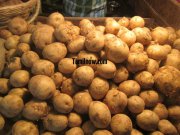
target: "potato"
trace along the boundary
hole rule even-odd
[[[154,131],[158,126],[159,119],[158,115],[154,112],[150,110],[144,110],[144,111],[137,115],[136,118],[137,125],[141,128],[146,131]]]
[[[137,52],[132,52],[131,54],[130,52],[127,60],[127,67],[128,71],[133,73],[144,70],[147,66],[149,60],[147,54],[145,52],[141,53]]]
[[[152,40],[152,38],[150,30],[147,30],[144,26],[144,28],[137,27],[132,30],[135,34],[136,36],[136,42],[142,43],[144,45],[149,45],[151,40]]]
[[[144,51],[144,47],[143,44],[136,42],[138,43],[133,43],[135,44],[131,45],[130,50],[130,52],[143,52]]]
[[[98,100],[104,98],[104,97],[107,93],[109,89],[109,85],[108,81],[102,78],[98,77],[96,77],[96,79],[95,77],[89,87],[89,90],[88,88],[90,95],[91,93],[92,98],[95,98],[93,99]]]
[[[123,26],[120,26],[119,29],[118,33],[116,34],[118,38],[119,37],[120,38],[123,34],[129,31],[129,29]],[[111,37],[109,37],[111,41],[112,39],[113,41],[113,38],[117,38],[115,37],[114,37],[111,39]],[[107,33],[106,35],[108,35]],[[112,33],[112,35],[113,35],[113,34]]]
[[[166,27],[166,31],[167,30],[169,35],[168,36],[168,41],[166,41],[170,44],[174,44],[172,43],[175,41],[177,36],[174,28],[170,27]]]
[[[18,44],[16,51],[16,52],[18,56],[22,56],[22,54],[31,50],[30,45],[26,43],[22,43]]]
[[[27,85],[30,77],[29,71],[28,73],[26,70],[18,70],[14,72],[13,72],[10,77],[10,84],[14,87],[23,87]]]
[[[78,37],[68,43],[67,48],[70,53],[77,53],[84,49],[85,39],[85,37],[83,36],[79,36],[81,35],[77,36]]]
[[[67,53],[67,49],[65,45],[62,43],[55,42],[50,44],[46,46],[45,46],[42,52],[42,54],[44,58],[49,60],[54,63],[56,63],[60,61],[61,59],[65,57]]]
[[[48,131],[57,132],[63,131],[67,126],[68,125],[68,121],[67,116],[66,116],[62,114],[49,113],[43,120],[43,125]]]
[[[80,30],[80,34],[84,36],[85,36],[91,31],[95,30],[95,26],[94,25],[90,20],[86,19],[82,19],[79,24]]]
[[[9,30],[3,29],[1,29],[0,32],[0,38],[2,38],[6,40],[8,39],[6,38],[10,38],[8,37],[12,36],[12,34]]]
[[[55,133],[51,132],[45,132],[40,135],[55,135]]]
[[[31,45],[32,43],[32,37],[31,39],[32,35],[31,33],[27,33],[22,35],[21,34],[19,42],[21,43],[25,43]]]
[[[99,31],[104,34],[105,30],[105,26],[99,25],[97,27],[96,25],[96,30]]]
[[[158,90],[167,96],[172,97],[177,97],[179,96],[178,92],[179,94],[180,88],[179,90],[180,84],[179,82],[180,78],[180,71],[177,69],[171,66],[164,66],[162,67],[156,72],[154,76],[155,86]]]
[[[34,44],[36,47],[36,48],[41,49],[43,49],[46,45],[51,44],[54,40],[54,28],[48,25],[43,24],[41,27],[35,27],[37,28],[33,31],[32,36],[32,40]]]
[[[84,122],[82,126],[82,128],[84,132],[85,135],[92,135],[93,133],[96,129],[96,128],[90,120],[85,122]]]
[[[21,35],[27,32],[28,23],[26,22],[27,21],[20,17],[14,17],[13,20],[12,18],[8,24],[8,29],[15,35]]]
[[[132,129],[131,132],[131,134],[129,135],[143,135],[140,131],[136,129]]]
[[[17,70],[21,70],[22,68],[21,62],[19,57],[15,57],[11,58],[9,62],[7,64],[7,68],[9,71],[11,73]]]
[[[11,61],[11,59],[18,56],[17,51],[17,49],[12,49],[8,50],[4,56],[5,56],[7,62]]]
[[[39,60],[39,57],[37,53],[33,51],[28,51],[24,53],[21,58],[21,62],[22,62],[24,66],[31,68],[36,61]]]
[[[5,120],[1,114],[0,115],[0,130],[2,130],[3,129],[5,124]]]
[[[0,111],[4,116],[8,118],[12,118],[16,116],[21,113],[22,109],[23,109],[24,105],[22,98],[18,97],[20,96],[14,95],[7,95],[1,100],[0,105],[1,110]]]
[[[150,72],[146,71],[142,71],[142,72],[137,73],[134,78],[140,85],[142,89],[149,89],[153,87],[154,82],[154,78],[152,74]]]
[[[149,58],[148,64],[147,65],[146,70],[153,75],[154,75],[157,70],[159,69],[159,65],[158,61],[157,61],[153,59]]]
[[[99,101],[93,101],[90,103],[89,110],[89,117],[95,127],[100,128],[107,128],[109,125],[111,121],[111,115],[110,111],[107,106],[107,105]]]
[[[10,89],[10,84],[9,79],[4,78],[0,78],[0,94],[7,94]]]
[[[54,82],[56,86],[56,88],[60,88],[61,84],[62,86],[63,79],[63,75],[59,72],[55,72],[51,77],[51,78]]]
[[[104,99],[104,102],[108,107],[111,113],[111,114],[115,114],[122,113],[127,105],[127,96],[122,92],[115,89],[111,89],[113,90],[109,90]]]
[[[29,120],[35,121],[39,120],[47,115],[49,110],[47,103],[45,101],[41,101],[33,99],[32,100],[26,103],[23,109],[22,115],[24,115],[22,116]]]
[[[114,135],[118,135],[123,134],[121,135],[130,134],[132,130],[132,122],[131,120],[127,115],[123,114],[117,114],[113,116],[111,121],[110,128],[111,126],[111,130],[113,134]]]
[[[118,32],[120,27],[120,25],[117,21],[112,18],[106,18],[105,21],[105,29],[106,33],[114,34],[115,36]]]
[[[92,81],[94,78],[94,72],[92,68],[88,66],[82,66],[76,69],[75,70],[73,73],[72,77],[75,83],[80,86],[86,86],[90,85]]]
[[[152,39],[156,42],[160,44],[165,44],[167,42],[169,35],[168,30],[165,28],[161,27],[157,27],[155,28],[151,31]]]
[[[118,38],[110,42],[107,42],[106,46],[105,44],[105,52],[107,56],[107,59],[115,63],[121,63],[127,59],[129,53],[129,49],[126,43],[121,40],[121,39]]]
[[[173,44],[173,48],[176,49],[180,51],[180,38],[179,38],[175,40]]]
[[[95,135],[112,135],[112,133],[110,131],[106,130],[97,130],[92,134]]]
[[[10,90],[8,94],[9,95],[16,95],[20,97],[24,100],[26,100],[31,96],[29,91],[27,90],[29,89],[23,88],[14,88]]]
[[[76,113],[72,112],[71,112],[68,117],[68,126],[72,128],[73,127],[80,127],[82,123],[82,119],[80,115]]]
[[[138,95],[140,91],[140,86],[136,81],[132,80],[128,80],[126,81],[125,81],[119,84],[119,88],[118,89],[124,93],[129,97],[134,95]]]
[[[83,130],[79,127],[74,127],[65,132],[65,135],[84,135],[84,134]]]
[[[90,95],[87,91],[84,91],[76,93],[73,97],[74,107],[74,111],[80,114],[84,114],[88,113],[90,104],[91,104],[92,100],[91,96]]]
[[[103,33],[102,33],[98,31],[92,31],[88,33],[86,37],[85,44],[86,49],[91,52],[98,52],[103,49],[105,42],[104,41],[104,37]]]
[[[175,127],[170,121],[163,119],[164,120],[160,120],[158,124],[158,128],[162,133],[172,135],[178,135],[177,129]]]
[[[71,58],[64,58],[60,60],[58,64],[58,68],[61,73],[66,74],[71,74],[76,70],[77,66],[74,62],[75,61]]]
[[[57,95],[53,97],[53,105],[56,111],[60,113],[70,113],[72,111],[74,104],[73,105],[73,100],[70,96],[66,94],[60,93],[61,94],[57,94]]]
[[[72,96],[77,92],[78,92],[80,88],[78,87],[80,86],[76,85],[76,83],[70,78],[67,79],[62,82],[61,92],[69,95]]]
[[[61,42],[65,43],[69,42],[77,37],[80,33],[80,29],[79,27],[74,25],[70,25],[66,23],[63,23],[57,27],[54,32],[54,34],[57,40]]]
[[[20,37],[16,35],[14,35],[8,38],[7,39],[5,42],[5,48],[8,50],[12,49],[16,49],[19,42]]]
[[[132,30],[133,29],[137,27],[144,27],[145,23],[145,21],[142,17],[138,16],[135,16],[131,18],[129,22],[129,26]]]
[[[180,121],[180,106],[178,105],[175,105],[168,107],[168,114],[169,118],[173,120]]]
[[[35,75],[43,75],[52,76],[54,73],[55,67],[53,63],[47,60],[40,59],[40,60],[35,61],[31,69],[31,72]]]
[[[23,120],[19,120],[21,121],[18,121],[13,125],[12,130],[12,135],[20,135],[24,134],[29,135],[39,135],[39,132],[37,126],[31,122]]]
[[[97,73],[99,76],[103,78],[108,79],[114,78],[116,71],[116,67],[114,63],[108,60],[107,59],[107,64],[101,64],[97,65]]]
[[[28,84],[28,88],[32,95],[36,98],[41,100],[45,100],[51,97],[52,97],[53,94],[56,89],[56,87],[53,81],[50,77],[43,75],[35,75],[37,76],[33,76],[30,80]]]
[[[120,66],[117,68],[117,72],[116,70],[115,75],[113,79],[115,83],[120,83],[127,80],[129,76],[129,73],[125,66]]]
[[[149,134],[151,135],[165,135],[161,132],[159,131],[155,131],[151,133]]]
[[[159,116],[160,120],[163,119],[167,119],[168,115],[168,111],[165,105],[161,103],[158,103],[153,109],[154,112]]]
[[[120,39],[126,43],[129,47],[136,42],[136,35],[133,33],[135,32],[129,31],[124,33],[120,36]]]
[[[131,96],[128,100],[128,108],[130,112],[135,113],[135,114],[140,113],[144,110],[145,106],[145,103],[143,99],[139,96]]]
[[[54,27],[55,28],[59,26],[60,24],[64,23],[64,18],[62,14],[58,12],[53,12],[55,13],[52,13],[48,16],[47,23],[48,24]]]
[[[130,20],[126,17],[121,17],[123,18],[120,18],[118,22],[120,25],[121,26],[123,26],[127,28],[129,27]]]

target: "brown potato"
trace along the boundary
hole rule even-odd
[[[165,105],[161,103],[158,103],[153,109],[154,112],[159,116],[160,120],[163,119],[167,119],[168,115],[168,111]]]
[[[116,36],[120,38],[122,34],[123,34],[129,31],[129,29],[123,26],[120,26],[118,33],[117,32]],[[114,37],[116,35],[113,36],[112,36],[108,34],[105,34],[109,36],[108,37],[109,41],[111,41],[115,39],[117,37]],[[113,35],[113,34],[112,33],[112,35]],[[107,36],[106,35],[106,37],[107,37]],[[111,37],[112,37],[112,38],[111,39]]]
[[[19,44],[18,45],[16,51],[16,52],[18,56],[22,56],[22,54],[31,50],[30,47],[30,45],[26,43],[21,43]]]
[[[84,36],[85,36],[91,31],[95,30],[95,26],[94,25],[90,20],[86,19],[82,19],[79,24],[80,30],[80,34]]]
[[[83,130],[79,127],[74,127],[65,132],[65,135],[84,135],[84,134]]]
[[[158,61],[157,61],[153,59],[149,58],[149,61],[147,65],[146,70],[153,75],[154,75],[157,70],[159,69],[159,65]]]
[[[29,91],[27,90],[29,89],[23,88],[14,88],[10,90],[8,94],[9,95],[16,95],[20,97],[24,100],[26,100],[31,96]]]
[[[118,135],[123,134],[121,135],[130,134],[132,130],[132,122],[131,120],[127,115],[123,114],[117,114],[113,116],[111,121],[110,128],[111,126],[111,130],[114,135]]]
[[[9,71],[11,73],[17,70],[21,70],[22,69],[22,65],[19,57],[15,57],[11,58],[9,62],[7,64],[7,68]]]
[[[2,130],[4,128],[5,124],[5,120],[1,114],[0,115],[0,130]]]
[[[144,51],[144,47],[143,44],[136,42],[138,43],[133,43],[135,44],[131,45],[130,50],[130,52],[143,52]]]
[[[111,89],[113,90],[109,90],[104,99],[104,102],[108,107],[111,113],[111,114],[115,114],[122,113],[127,105],[127,97],[124,93],[119,91],[115,89]]]
[[[18,56],[17,49],[11,49],[7,51],[5,55],[6,61],[8,61],[8,62],[12,60],[10,59],[14,59],[13,58]]]
[[[59,26],[60,24],[64,23],[64,18],[62,14],[58,12],[53,12],[55,13],[52,13],[48,16],[47,23],[48,24],[54,27],[55,28]]]
[[[63,75],[59,72],[54,73],[51,77],[51,78],[54,82],[56,86],[56,88],[60,88],[61,84],[62,86],[63,79]]]
[[[9,89],[10,91],[10,86],[9,79],[4,78],[0,78],[0,94],[4,94],[8,93]]]
[[[10,38],[8,37],[12,36],[12,34],[9,30],[3,29],[1,29],[0,32],[0,38],[2,38],[6,40],[8,39],[6,38]]]
[[[85,135],[92,135],[93,133],[96,129],[96,128],[90,120],[85,122],[84,122],[82,126],[82,128],[84,132]]]
[[[126,17],[121,17],[123,18],[120,18],[118,22],[120,25],[121,26],[123,26],[127,28],[129,27],[130,20]]]
[[[125,66],[119,66],[117,69],[117,70],[113,79],[115,83],[120,83],[127,80],[129,76],[129,73]]]
[[[129,135],[143,135],[143,133],[136,129],[132,129],[131,134]]]
[[[67,49],[65,45],[61,43],[57,42],[53,42],[55,43],[52,43],[48,45],[45,46],[42,52],[42,54],[44,58],[49,60],[54,63],[56,63],[60,61],[61,59],[65,57],[67,53]]]
[[[126,43],[129,47],[136,42],[136,35],[133,33],[135,32],[129,31],[125,32],[120,36],[120,39]]]
[[[5,42],[5,48],[8,50],[12,49],[16,49],[19,42],[20,37],[16,35],[14,35],[8,38],[7,39]]]
[[[82,123],[82,119],[80,115],[76,113],[72,112],[71,112],[68,117],[68,126],[72,128],[73,127],[80,127]]]
[[[168,114],[169,118],[173,120],[180,121],[180,106],[178,105],[175,105],[168,107]]]
[[[142,17],[138,16],[135,16],[131,18],[129,22],[129,26],[132,30],[133,29],[137,27],[144,27],[145,23],[145,21]]]
[[[31,45],[32,45],[32,37],[31,39],[32,35],[31,33],[27,33],[22,35],[21,34],[19,42],[21,43],[25,43]]]
[[[106,130],[97,130],[91,135],[112,135],[112,133],[110,131]]]
[[[43,100],[45,100],[53,96],[53,94],[56,89],[56,87],[53,81],[50,77],[43,75],[35,75],[37,76],[33,76],[30,80],[28,84],[28,88],[32,95],[38,99]]]
[[[108,33],[116,35],[118,33],[120,26],[120,25],[115,19],[111,18],[106,18],[105,21],[105,29],[106,33]]]

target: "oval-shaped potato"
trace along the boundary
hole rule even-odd
[[[4,78],[0,78],[0,94],[4,94],[8,93],[8,92],[10,89],[10,84],[9,79]]]
[[[77,114],[78,113],[71,112],[68,117],[68,126],[72,128],[73,127],[80,127],[82,123],[82,120],[81,115]]]
[[[115,83],[120,83],[127,80],[129,76],[129,73],[126,67],[124,66],[119,66],[117,69],[117,70],[113,79]]]

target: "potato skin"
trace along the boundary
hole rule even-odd
[[[158,69],[159,69],[159,65],[158,61],[157,61],[153,59],[149,58],[149,61],[147,65],[146,70],[152,74],[153,76]]]
[[[106,18],[105,21],[105,32],[108,33],[116,35],[118,33],[120,26],[121,25],[117,22],[115,21],[117,20],[113,20],[115,19],[108,17],[110,18]]]
[[[160,120],[163,119],[167,119],[168,115],[168,111],[165,105],[161,103],[158,103],[153,109],[154,112],[159,116]]]
[[[136,129],[132,129],[131,134],[129,135],[143,135],[140,131]]]
[[[144,47],[143,44],[142,44],[138,42],[136,44],[135,42],[132,46],[131,44],[130,51],[131,52],[143,52],[144,51]]]
[[[136,121],[138,126],[144,130],[147,131],[153,131],[157,128],[159,120],[159,119],[158,115],[154,112],[150,110],[144,110],[144,111],[136,116]]]
[[[31,135],[39,135],[39,133],[38,129],[35,124],[31,123],[33,122],[24,121],[26,120],[22,120],[18,121],[13,125],[12,130],[12,135],[18,135],[22,134]]]
[[[104,128],[108,127],[109,123],[110,125],[111,119],[111,114],[106,104],[103,103],[99,101],[93,101],[90,103],[89,110],[89,117],[92,122],[93,123],[95,127],[100,128]]]
[[[31,39],[32,35],[31,33],[27,33],[22,35],[21,34],[19,42],[21,43],[25,43],[31,45],[32,43],[32,37]]]
[[[57,89],[60,88],[61,84],[62,86],[63,79],[63,75],[59,72],[55,72],[51,77],[51,78],[54,82],[56,86]]]
[[[82,119],[80,115],[76,113],[72,112],[71,112],[68,117],[68,126],[72,128],[73,127],[80,127],[82,123]]]
[[[30,45],[26,43],[21,43],[19,44],[18,45],[16,51],[16,52],[18,56],[22,56],[22,54],[28,51],[30,51]]]
[[[60,24],[64,23],[64,18],[62,14],[58,12],[53,12],[55,13],[52,13],[48,16],[47,23],[48,24],[54,27],[55,28],[59,26]]]
[[[138,27],[144,27],[145,23],[145,22],[143,18],[139,16],[136,16],[132,17],[129,21],[129,27],[132,29]]]
[[[65,135],[84,135],[84,134],[83,130],[79,127],[74,127],[65,132]]]
[[[112,135],[112,133],[110,131],[106,130],[97,130],[91,135]]]
[[[113,114],[122,113],[127,105],[127,96],[122,92],[115,89],[111,89],[113,90],[109,90],[104,99],[104,102],[108,107],[112,115]]]
[[[8,39],[6,38],[10,38],[8,37],[12,36],[12,34],[9,30],[3,29],[1,29],[0,32],[0,38],[2,38],[6,40]]]
[[[132,130],[132,122],[131,120],[127,115],[123,114],[117,114],[113,116],[111,121],[110,128],[111,126],[111,130],[113,134],[114,135],[116,135],[123,134],[121,135],[130,134]]]
[[[117,69],[117,70],[113,79],[115,83],[120,83],[127,80],[129,76],[129,73],[125,66],[119,66]]]
[[[9,89],[10,91],[10,86],[9,79],[4,78],[0,78],[0,94],[4,94],[8,93]]]
[[[16,35],[14,35],[10,37],[5,41],[5,48],[8,50],[12,49],[16,49],[19,42],[20,37]]]
[[[2,130],[3,129],[5,124],[5,120],[1,114],[0,115],[0,130]]]
[[[22,69],[22,65],[19,57],[15,57],[11,58],[9,62],[7,64],[7,68],[10,73],[11,73],[17,70],[21,70]]]
[[[50,77],[43,75],[35,75],[37,76],[33,76],[30,80],[28,84],[29,91],[30,91],[32,95],[38,99],[43,100],[50,99],[48,98],[52,97],[53,94],[56,89],[56,87],[53,81]]]
[[[79,24],[80,28],[80,34],[84,36],[85,36],[91,31],[95,30],[95,26],[94,25],[90,20],[86,19],[82,19]]]
[[[82,126],[82,128],[84,132],[85,135],[92,135],[93,133],[96,129],[96,128],[90,120],[85,122],[84,122]]]
[[[178,105],[172,105],[174,106],[169,106],[168,109],[168,115],[171,120],[180,121],[180,106]]]

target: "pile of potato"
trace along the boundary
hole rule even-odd
[[[180,30],[176,31],[171,27],[157,27],[153,29],[145,27],[145,21],[142,17],[136,16],[129,19],[124,17],[117,21],[112,18],[106,18],[103,25],[95,26],[89,19],[82,19],[77,27],[74,23],[66,20],[61,14],[56,12],[51,14],[48,18],[46,24],[39,22],[35,24],[29,24],[23,19],[19,17],[12,19],[8,25],[8,29],[0,29],[0,44],[6,48],[5,66],[1,74],[0,83],[0,134],[4,135],[8,134],[17,135],[115,135],[141,135],[145,134],[156,135],[176,135],[180,134]],[[107,60],[107,64],[74,64],[73,59],[101,60]]]

